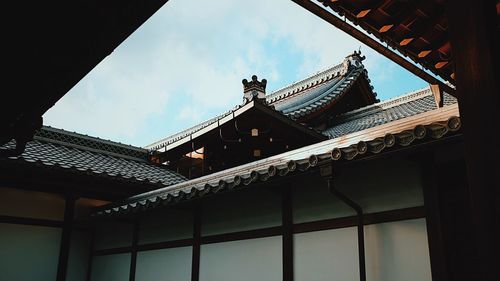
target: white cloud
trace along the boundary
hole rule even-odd
[[[213,113],[227,111],[242,100],[241,80],[255,74],[262,78],[267,78],[272,89],[283,86],[283,81],[295,80],[338,63],[346,56],[362,44],[288,0],[261,0],[251,1],[215,0],[211,1],[195,0],[189,1],[171,0],[78,84],[51,109],[44,116],[44,123],[51,125],[137,145],[146,145],[151,138],[145,135],[157,130],[165,134],[173,133],[180,128],[169,125],[172,119],[163,118],[161,128],[154,127],[159,121],[151,122],[166,115],[188,124],[213,117]],[[298,58],[298,66],[278,58],[281,52],[288,52],[284,49],[271,52],[267,46],[280,41],[287,43],[286,48]],[[371,57],[374,52],[363,46],[364,53]],[[295,77],[285,77],[283,73],[289,71]]]

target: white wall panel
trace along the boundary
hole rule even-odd
[[[347,228],[297,234],[294,235],[294,281],[351,281],[359,280],[358,253],[356,228]]]
[[[97,256],[93,258],[92,263],[91,281],[129,281],[130,266],[131,254],[126,253],[124,254],[117,254],[113,255]]]
[[[7,224],[0,223],[0,281],[27,281],[54,280],[56,279],[61,233],[61,229],[48,227]]]
[[[192,247],[181,247],[179,248],[163,249],[159,250],[145,251],[138,252],[136,272],[136,281],[149,281],[153,280],[158,281],[168,281],[172,280],[179,281],[191,281],[191,275],[192,253]]]
[[[83,231],[73,230],[72,233],[70,249],[69,253],[67,273],[66,281],[86,281],[87,273],[90,251],[90,247],[91,233],[88,231]]]
[[[394,222],[365,226],[367,277],[368,281],[428,281],[432,280],[431,273],[425,218],[413,220]]]
[[[245,240],[203,245],[201,246],[200,273],[200,281],[253,281],[257,280],[264,281],[282,281],[282,243],[281,236],[274,237]]]

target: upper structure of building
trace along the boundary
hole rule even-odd
[[[439,93],[439,89],[429,87],[382,102],[377,100],[362,62],[364,58],[359,52],[354,52],[343,60],[340,64],[269,94],[265,94],[267,81],[253,76],[250,81],[243,79],[243,103],[223,114],[154,143],[144,148],[135,147],[44,126],[29,143],[22,155],[0,160],[0,167],[5,171],[15,171],[18,167],[31,170],[36,180],[36,173],[44,173],[45,179],[52,173],[56,177],[65,175],[77,182],[100,181],[105,188],[96,192],[113,190],[117,197],[165,188],[188,185],[194,182],[219,181],[239,166],[251,172],[253,163],[272,163],[301,155],[310,155],[312,151],[317,150],[329,143],[352,145],[347,139],[367,141],[388,133],[398,133],[402,127],[392,128],[393,124],[405,123],[416,118],[424,124],[446,120],[450,117],[459,115],[456,99],[445,93]],[[9,148],[15,146],[12,141],[1,148]],[[419,125],[413,122],[411,126]]]

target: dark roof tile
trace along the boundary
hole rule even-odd
[[[120,178],[131,181],[141,181],[148,180],[151,182],[160,182],[162,186],[167,186],[185,181],[186,178],[164,167],[151,163],[147,159],[148,155],[147,150],[141,148],[130,146],[90,137],[53,128],[44,127],[35,136],[33,140],[27,143],[25,151],[19,156],[2,159],[1,162],[7,163],[16,162],[22,164],[31,165],[39,163],[44,166],[69,170],[71,169],[79,173],[110,176]],[[15,146],[14,140],[0,147],[3,149],[11,148]]]
[[[338,116],[334,125],[322,132],[330,138],[335,138],[387,123],[436,109],[434,98],[429,87],[421,90],[399,97],[345,113],[345,114]],[[458,102],[453,96],[444,93],[444,105],[450,105]]]

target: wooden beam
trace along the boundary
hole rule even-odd
[[[201,237],[201,205],[196,205],[193,210],[193,235],[192,258],[191,281],[199,281],[200,265],[200,259]]]
[[[436,85],[430,85],[431,90],[433,94],[435,103],[436,103],[436,107],[439,108],[443,107],[444,101],[443,92],[440,90],[439,85],[435,84]]]
[[[413,37],[409,38],[406,38],[402,40],[399,44],[401,46],[406,46],[411,43],[414,39]]]
[[[54,227],[59,228],[63,226],[63,222],[61,221],[42,219],[30,218],[20,217],[8,216],[0,215],[0,223],[12,224],[31,225],[49,227]]]
[[[441,61],[437,63],[433,66],[437,69],[440,69],[446,66],[447,64],[448,66],[449,61]]]
[[[426,225],[431,267],[432,280],[449,281],[449,275],[446,262],[444,241],[443,238],[443,227],[444,229],[440,205],[442,203],[440,197],[440,188],[438,181],[439,173],[442,172],[436,164],[434,160],[434,154],[426,153],[421,156],[420,162],[422,174],[423,184],[424,204],[426,216]]]
[[[393,61],[430,84],[440,84],[443,89],[453,95],[456,94],[454,90],[442,82],[426,72],[388,48],[346,22],[314,3],[308,0],[291,0],[331,24],[355,38]]]
[[[292,198],[292,190],[291,186],[285,186],[282,190],[282,257],[283,281],[293,281],[294,277],[294,272],[293,257],[294,253],[293,244],[293,221]]]
[[[91,231],[91,235],[90,239],[88,256],[87,263],[88,261],[87,266],[86,281],[91,281],[92,265],[92,263],[94,255],[94,248],[96,232],[95,228],[94,227]]]
[[[259,229],[244,231],[236,232],[220,234],[201,237],[201,244],[208,244],[226,242],[243,240],[261,238],[275,236],[280,235],[282,231],[282,227],[270,227],[268,228]]]
[[[380,33],[385,33],[389,31],[393,26],[394,28],[394,24],[389,24],[387,25],[383,25],[379,30]]]
[[[183,239],[163,242],[138,245],[137,250],[140,251],[144,251],[160,249],[164,249],[180,247],[191,246],[193,245],[193,239],[189,238],[185,239]]]
[[[424,50],[420,52],[419,51],[418,57],[420,58],[424,58],[432,52],[432,50],[428,49],[429,50]]]
[[[357,12],[356,18],[362,18],[366,16],[371,10],[372,9],[366,9],[364,10],[363,10],[358,13]]]
[[[64,219],[62,230],[60,247],[57,274],[56,281],[64,281],[66,280],[68,261],[72,234],[75,204],[76,198],[72,196],[66,196],[65,206]]]
[[[129,281],[135,281],[136,272],[137,256],[137,249],[139,240],[140,226],[140,221],[136,218],[133,223],[132,243],[131,248],[131,259],[130,264]]]
[[[498,176],[500,172],[498,142],[500,138],[498,127],[498,109],[500,105],[500,87],[499,83],[500,71],[500,49],[495,1],[446,1],[449,34],[455,65],[456,84],[463,124],[465,152],[465,158],[467,170],[469,202],[463,206],[473,219],[462,227],[471,229],[472,233],[467,243],[474,246],[474,251],[467,256],[469,263],[466,268],[458,266],[450,268],[460,276],[465,276],[455,280],[466,280],[466,271],[473,270],[475,275],[470,277],[477,280],[498,280],[498,259],[500,219],[498,200],[500,193]]]

